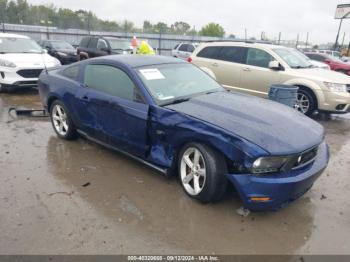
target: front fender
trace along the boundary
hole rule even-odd
[[[150,142],[150,149],[148,157],[150,161],[158,165],[163,166],[168,168],[173,167],[176,163],[177,154],[185,144],[193,142],[202,143],[221,153],[228,159],[232,161],[242,161],[247,156],[251,157],[259,155],[268,155],[268,152],[256,145],[240,137],[238,137],[210,124],[197,119],[178,112],[163,108],[155,107],[150,107],[150,118],[151,124],[149,132]]]

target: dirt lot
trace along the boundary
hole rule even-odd
[[[310,191],[300,199],[284,209],[277,212],[261,213],[252,213],[246,218],[240,217],[235,211],[242,205],[236,194],[228,194],[222,203],[203,205],[192,200],[185,195],[176,179],[167,179],[157,172],[119,154],[82,139],[71,142],[59,140],[54,133],[48,119],[9,119],[7,111],[10,106],[23,106],[29,108],[41,108],[37,92],[28,92],[24,94],[0,94],[0,233],[0,254],[138,254],[142,253],[201,254],[350,254],[350,172],[350,114],[343,116],[334,116],[330,119],[316,118],[326,128],[326,135],[331,151],[331,160],[328,168]]]

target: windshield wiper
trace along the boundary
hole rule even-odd
[[[180,99],[175,99],[169,102],[162,104],[162,106],[170,105],[175,104],[176,104],[188,101],[191,99],[189,98],[178,98]]]

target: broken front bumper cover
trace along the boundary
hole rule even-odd
[[[329,158],[329,150],[327,145],[324,141],[319,148],[318,154],[314,161],[306,166],[284,173],[277,173],[265,175],[243,174],[227,174],[226,177],[232,182],[239,194],[244,204],[244,207],[253,211],[260,211],[277,210],[281,208],[300,197],[310,189],[315,181],[327,166]],[[252,198],[268,199],[269,200],[260,201],[252,200]]]

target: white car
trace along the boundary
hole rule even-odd
[[[57,59],[49,55],[33,40],[26,36],[13,34],[0,33],[0,92],[26,87],[36,87],[39,75],[44,68],[52,68],[61,65]]]
[[[172,50],[172,56],[178,58],[186,60],[189,56],[190,57],[193,52],[199,44],[197,43],[179,43],[181,44],[177,44]]]

